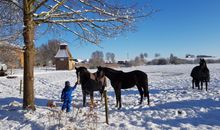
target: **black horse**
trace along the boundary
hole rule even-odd
[[[77,79],[78,84],[81,84],[81,86],[83,97],[83,106],[85,106],[86,102],[86,95],[90,94],[91,103],[93,106],[93,92],[95,91],[99,91],[101,95],[101,99],[102,101],[103,94],[106,84],[106,77],[100,78],[98,81],[96,74],[97,73],[90,73],[87,69],[86,67],[75,67],[76,71]]]
[[[139,91],[140,95],[140,101],[139,103],[141,104],[143,100],[143,96],[148,98],[148,106],[150,102],[149,98],[148,83],[148,75],[143,72],[139,70],[136,70],[129,72],[118,71],[110,68],[100,66],[96,68],[98,68],[97,75],[98,78],[105,76],[109,78],[112,86],[114,89],[116,96],[116,108],[117,106],[119,110],[121,107],[121,89],[126,89],[134,87],[136,85]],[[118,106],[119,103],[119,108]]]
[[[191,74],[192,79],[193,77],[192,82],[192,87],[194,90],[194,84],[197,88],[202,90],[203,88],[203,82],[205,82],[206,88],[206,92],[207,90],[209,80],[210,82],[210,77],[209,70],[206,64],[206,61],[204,59],[200,59],[200,65],[198,66],[196,66],[192,69]],[[200,84],[201,84],[201,88],[200,89]]]

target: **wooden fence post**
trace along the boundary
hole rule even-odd
[[[104,93],[105,103],[105,111],[106,119],[106,123],[109,124],[108,119],[108,106],[107,95],[107,91],[105,89]]]

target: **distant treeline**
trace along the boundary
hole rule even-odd
[[[159,65],[176,64],[199,64],[200,58],[190,59],[183,59],[176,57],[172,57],[172,56],[169,58],[156,58],[152,60],[148,61],[146,59],[140,58],[136,58],[133,60],[123,62],[121,61],[120,60],[120,64],[122,64],[128,67],[131,66],[149,65]],[[209,63],[220,63],[220,59],[211,59],[205,58],[206,62]]]
[[[189,60],[185,59],[177,58],[174,60],[168,59],[170,58],[166,59],[164,58],[160,58],[158,59],[154,59],[151,61],[147,62],[147,64],[152,65],[159,65],[174,64],[197,64],[199,63],[199,59]],[[220,59],[206,59],[206,62],[209,63],[220,63]]]
[[[82,64],[86,65],[90,68],[96,68],[96,66],[103,65],[121,66],[125,66],[127,67],[131,66],[150,65],[157,65],[176,64],[198,64],[200,58],[205,58],[207,63],[220,63],[220,59],[216,59],[211,56],[204,55],[200,55],[196,56],[190,54],[186,54],[186,58],[179,58],[171,53],[169,58],[161,58],[161,57],[160,53],[155,53],[154,58],[155,59],[149,60],[148,55],[148,53],[144,52],[145,53],[141,53],[133,59],[125,60],[121,61],[117,61],[114,59],[118,56],[112,52],[108,52],[105,54],[101,51],[96,51],[91,54],[91,57],[87,60],[83,60],[81,63],[77,62],[75,63],[79,65]],[[40,46],[36,48],[36,57],[35,61],[36,65],[41,66],[47,66],[54,65],[54,57],[56,54],[58,49],[61,42],[61,41],[54,39],[48,41],[48,43],[43,44]]]

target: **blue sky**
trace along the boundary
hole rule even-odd
[[[111,52],[115,53],[117,60],[125,59],[129,58],[130,60],[141,53],[148,53],[149,58],[153,58],[155,53],[160,53],[162,57],[169,57],[170,52],[179,57],[184,57],[187,53],[196,55],[201,54],[211,55],[215,56],[220,57],[220,0],[139,0],[144,3],[147,2],[155,9],[160,9],[160,11],[147,18],[146,20],[142,21],[137,24],[137,31],[132,33],[126,33],[126,34],[113,39],[105,40],[97,46],[89,43],[80,44],[79,41],[75,41],[69,35],[65,35],[58,37],[54,35],[50,35],[40,39],[36,41],[38,45],[42,43],[46,43],[49,39],[65,39],[68,43],[73,56],[76,58],[85,59],[90,58],[92,52],[97,51],[95,50],[101,51],[105,54],[107,52]]]

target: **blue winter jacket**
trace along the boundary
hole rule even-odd
[[[72,96],[71,95],[74,90],[75,90],[77,85],[73,86],[75,87],[68,86],[64,86],[66,87],[62,90],[61,100],[65,101],[70,100],[68,101],[72,101]]]

